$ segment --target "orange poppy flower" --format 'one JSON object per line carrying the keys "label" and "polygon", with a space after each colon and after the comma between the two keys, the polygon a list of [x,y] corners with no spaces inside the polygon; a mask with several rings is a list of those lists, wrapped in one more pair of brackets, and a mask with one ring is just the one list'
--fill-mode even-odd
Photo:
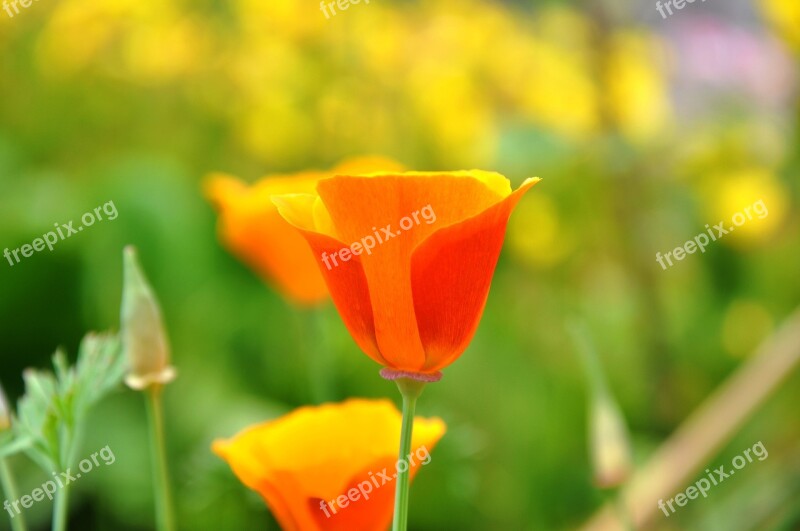
{"label": "orange poppy flower", "polygon": [[508,219],[519,198],[540,179],[528,179],[513,193],[509,181],[500,174],[480,171],[433,173],[412,172],[372,174],[364,176],[340,175],[317,182],[317,194],[280,195],[272,198],[284,218],[300,229],[313,250],[334,302],[348,329],[361,349],[374,360],[388,368],[382,374],[434,380],[440,376],[439,371],[461,355],[473,337],[481,316],[504,237]]}
{"label": "orange poppy flower", "polygon": [[430,452],[446,431],[446,426],[441,419],[416,419],[411,455],[403,463],[397,461],[396,446],[401,427],[401,415],[389,400],[351,399],[343,403],[301,408],[279,419],[251,427],[229,440],[213,442],[213,451],[225,460],[243,483],[261,495],[285,531],[384,531],[392,519],[394,500],[394,478],[399,467],[407,466],[412,476],[431,459]]}
{"label": "orange poppy flower", "polygon": [[325,283],[303,238],[284,221],[270,199],[270,195],[293,193],[314,193],[317,181],[340,172],[392,171],[401,169],[397,162],[377,157],[362,157],[346,161],[330,171],[311,171],[288,175],[274,175],[266,177],[249,186],[235,177],[224,174],[211,174],[205,182],[205,194],[215,206],[219,213],[219,227],[220,239],[231,252],[251,267],[289,299],[304,305],[313,305],[326,299],[328,295]]}

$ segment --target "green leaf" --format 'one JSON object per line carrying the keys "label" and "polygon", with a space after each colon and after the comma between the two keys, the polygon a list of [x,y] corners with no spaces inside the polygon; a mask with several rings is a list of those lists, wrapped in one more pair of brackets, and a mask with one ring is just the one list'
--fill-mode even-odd
{"label": "green leaf", "polygon": [[5,432],[0,438],[0,459],[13,455],[29,448],[34,442],[28,437],[15,438],[12,432]]}
{"label": "green leaf", "polygon": [[81,343],[76,366],[70,366],[66,355],[60,348],[53,356],[53,372],[29,369],[24,372],[25,393],[18,403],[18,417],[12,425],[15,441],[0,445],[0,453],[13,453],[23,450],[46,471],[62,470],[70,465],[77,445],[77,440],[92,406],[101,400],[122,382],[126,367],[117,336],[112,334],[99,334],[89,333]]}

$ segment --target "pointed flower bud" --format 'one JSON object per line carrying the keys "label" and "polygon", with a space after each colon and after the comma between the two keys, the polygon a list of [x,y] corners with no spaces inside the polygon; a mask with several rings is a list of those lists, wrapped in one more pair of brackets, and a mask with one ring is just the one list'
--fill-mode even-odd
{"label": "pointed flower bud", "polygon": [[135,248],[129,245],[124,251],[124,282],[121,313],[121,331],[122,345],[129,363],[129,372],[125,379],[126,384],[133,389],[141,390],[154,386],[168,383],[176,377],[176,371],[170,364],[170,350],[158,303],[148,282],[139,266]]}
{"label": "pointed flower bud", "polygon": [[589,332],[583,323],[579,321],[569,322],[568,329],[574,340],[586,373],[589,393],[589,420],[588,432],[595,484],[601,488],[613,488],[625,482],[631,474],[633,467],[630,439],[623,413],[611,393]]}
{"label": "pointed flower bud", "polygon": [[609,488],[617,486],[626,481],[632,470],[631,450],[628,432],[623,415],[619,407],[609,393],[600,391],[594,393],[591,409],[590,432],[595,484],[602,488]]}
{"label": "pointed flower bud", "polygon": [[0,384],[0,432],[6,431],[10,428],[11,424],[10,412],[8,406],[6,397],[3,390],[2,386]]}

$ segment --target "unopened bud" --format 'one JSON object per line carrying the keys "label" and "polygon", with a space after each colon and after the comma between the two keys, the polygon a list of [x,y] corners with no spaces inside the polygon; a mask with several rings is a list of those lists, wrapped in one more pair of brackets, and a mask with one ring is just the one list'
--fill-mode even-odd
{"label": "unopened bud", "polygon": [[10,428],[11,424],[10,412],[5,394],[1,385],[0,386],[0,432],[6,431]]}
{"label": "unopened bud", "polygon": [[170,364],[170,350],[158,303],[138,263],[135,248],[129,245],[124,251],[124,282],[121,312],[121,330],[122,346],[129,363],[129,372],[125,379],[126,384],[133,389],[142,390],[152,386],[166,384],[175,379],[176,371]]}
{"label": "unopened bud", "polygon": [[632,464],[631,451],[628,432],[622,413],[610,394],[602,392],[595,392],[591,407],[590,432],[595,484],[602,488],[608,488],[617,486],[626,481],[632,470]]}

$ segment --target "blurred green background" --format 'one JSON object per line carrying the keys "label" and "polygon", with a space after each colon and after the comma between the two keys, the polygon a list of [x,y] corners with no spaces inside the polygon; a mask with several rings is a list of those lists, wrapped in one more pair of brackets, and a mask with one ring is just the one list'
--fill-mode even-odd
{"label": "blurred green background", "polygon": [[[22,369],[46,366],[59,344],[74,355],[85,331],[118,328],[123,245],[134,244],[163,306],[179,377],[166,394],[171,463],[182,529],[277,529],[266,508],[209,449],[210,441],[310,402],[304,317],[218,244],[215,213],[200,192],[204,175],[218,169],[252,180],[265,174],[331,166],[344,157],[362,154],[390,155],[412,169],[492,169],[507,175],[516,186],[528,175],[544,179],[515,210],[481,326],[470,348],[421,399],[418,414],[443,417],[450,428],[411,490],[411,529],[509,530],[576,529],[599,508],[606,496],[593,486],[587,439],[587,389],[583,369],[564,325],[573,318],[585,322],[632,433],[635,460],[641,463],[800,303],[798,214],[800,5],[794,0],[697,2],[664,20],[651,2],[371,1],[326,18],[316,2],[275,0],[40,0],[12,17],[0,10],[0,247],[14,249],[111,200],[120,214],[14,265],[0,262],[0,380],[13,401],[22,393]],[[800,377],[797,370],[707,466],[717,466],[761,439],[771,456],[668,519],[657,516],[652,528],[700,530],[800,529]],[[142,397],[123,389],[97,409],[84,443],[88,453],[109,444],[118,459],[75,485],[71,529],[152,529],[151,490]],[[335,368],[330,374],[332,398],[397,396],[395,387],[377,376],[379,367],[358,351],[332,307],[326,307],[325,334]],[[761,198],[770,212],[664,271],[654,259]],[[45,479],[29,461],[20,457],[12,462],[27,493]],[[26,513],[37,529],[47,529],[51,505],[40,502]]]}

